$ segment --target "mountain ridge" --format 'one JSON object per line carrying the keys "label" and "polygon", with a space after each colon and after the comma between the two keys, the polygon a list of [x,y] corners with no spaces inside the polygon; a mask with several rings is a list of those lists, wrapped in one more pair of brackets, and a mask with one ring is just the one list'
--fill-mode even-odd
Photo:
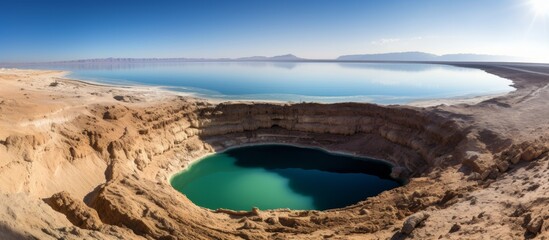
{"label": "mountain ridge", "polygon": [[159,62],[221,62],[256,61],[260,62],[277,61],[332,61],[339,62],[352,61],[383,61],[438,62],[517,62],[525,60],[517,57],[497,55],[477,54],[464,53],[437,55],[435,54],[417,51],[411,51],[407,52],[395,52],[372,54],[359,54],[343,55],[333,59],[312,59],[299,57],[293,54],[289,54],[272,56],[254,56],[234,58],[188,58],[184,57],[164,58],[115,58],[117,57],[81,59],[58,61],[33,62],[13,63],[1,63],[4,64],[70,64],[74,63],[78,64],[89,63],[136,63]]}
{"label": "mountain ridge", "polygon": [[438,55],[424,52],[414,51],[408,52],[393,52],[389,53],[369,54],[360,54],[344,55],[340,56],[335,60],[344,61],[517,61],[521,58],[510,56],[497,55],[477,54],[464,53],[450,54]]}

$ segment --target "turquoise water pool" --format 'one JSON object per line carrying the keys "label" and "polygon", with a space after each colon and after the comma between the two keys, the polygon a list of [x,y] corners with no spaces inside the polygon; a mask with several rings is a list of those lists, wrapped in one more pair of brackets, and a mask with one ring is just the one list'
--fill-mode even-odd
{"label": "turquoise water pool", "polygon": [[307,210],[315,209],[320,210],[343,207],[353,204],[384,191],[401,185],[401,180],[390,179],[391,166],[383,162],[370,159],[331,153],[318,149],[306,148],[284,145],[260,145],[236,148],[220,153],[216,153],[198,161],[187,169],[175,175],[171,180],[172,186],[185,195],[197,205],[212,209],[224,208],[236,210],[250,210],[253,206],[262,209],[270,209],[285,208]]}

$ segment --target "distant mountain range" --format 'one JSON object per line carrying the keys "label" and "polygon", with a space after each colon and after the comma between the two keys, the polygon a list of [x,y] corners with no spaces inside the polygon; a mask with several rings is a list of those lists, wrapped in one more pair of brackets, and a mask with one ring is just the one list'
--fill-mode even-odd
{"label": "distant mountain range", "polygon": [[438,55],[422,52],[400,52],[396,53],[370,54],[345,55],[338,57],[337,60],[342,61],[461,61],[469,61],[474,62],[478,61],[482,62],[491,61],[489,62],[508,61],[520,61],[520,59],[516,57],[495,55],[471,54],[454,54]]}
{"label": "distant mountain range", "polygon": [[29,64],[64,64],[95,63],[100,64],[107,63],[136,63],[159,62],[215,62],[248,61],[270,61],[274,62],[278,61],[282,62],[303,61],[387,61],[407,61],[434,62],[438,61],[461,62],[507,62],[514,61],[519,62],[525,60],[516,57],[492,55],[472,54],[454,54],[438,55],[422,52],[399,52],[395,53],[369,54],[346,55],[334,59],[307,59],[298,57],[292,54],[281,55],[269,57],[265,56],[257,56],[237,58],[102,58],[64,61],[46,62],[37,62]]}
{"label": "distant mountain range", "polygon": [[290,54],[275,56],[271,57],[261,56],[257,56],[237,58],[105,58],[89,59],[75,60],[63,61],[47,62],[50,63],[135,63],[158,62],[213,62],[236,61],[303,61],[308,59],[299,58],[294,55]]}
{"label": "distant mountain range", "polygon": [[246,61],[294,61],[305,60],[307,59],[300,58],[292,54],[285,54],[287,55],[273,56],[274,57],[256,56],[248,57],[238,58],[235,60]]}

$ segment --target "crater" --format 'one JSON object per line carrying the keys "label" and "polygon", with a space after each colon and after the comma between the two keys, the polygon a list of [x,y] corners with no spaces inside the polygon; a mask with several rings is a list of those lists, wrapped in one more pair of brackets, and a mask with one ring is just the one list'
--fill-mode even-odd
{"label": "crater", "polygon": [[172,177],[171,182],[172,186],[185,195],[197,205],[211,209],[225,208],[235,210],[248,210],[255,206],[261,209],[272,209],[287,208],[297,210],[324,210],[348,206],[385,191],[402,185],[403,180],[391,178],[392,165],[379,160],[330,152],[316,148],[309,148],[277,144],[266,144],[233,148],[226,151],[207,156],[191,165],[186,169]]}

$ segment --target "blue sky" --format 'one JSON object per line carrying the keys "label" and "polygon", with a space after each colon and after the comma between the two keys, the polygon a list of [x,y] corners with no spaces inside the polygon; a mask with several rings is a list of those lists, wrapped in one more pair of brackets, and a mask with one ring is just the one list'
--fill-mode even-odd
{"label": "blue sky", "polygon": [[381,1],[355,0],[322,1],[277,0],[219,1],[207,0],[185,1],[156,1],[56,0],[2,0],[0,20],[0,61],[40,61],[114,57],[238,57],[256,55],[278,55],[290,53],[309,58],[334,58],[340,55],[359,53],[377,53],[399,51],[424,51],[438,54],[455,53],[475,53],[511,55],[546,61],[549,54],[549,9],[542,10],[530,0],[385,0]]}

